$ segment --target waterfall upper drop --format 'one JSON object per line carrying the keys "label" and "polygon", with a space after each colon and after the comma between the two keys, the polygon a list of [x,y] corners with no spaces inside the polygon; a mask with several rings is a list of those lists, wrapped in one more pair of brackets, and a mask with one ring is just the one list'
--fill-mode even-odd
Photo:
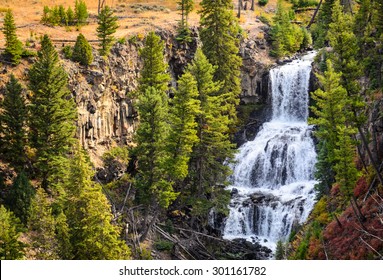
{"label": "waterfall upper drop", "polygon": [[314,186],[316,182],[313,177],[316,160],[316,155],[314,143],[311,137],[311,127],[307,124],[308,112],[308,94],[311,66],[315,53],[314,52],[288,64],[270,70],[270,78],[272,101],[272,116],[271,121],[264,123],[254,140],[248,142],[241,146],[235,158],[235,163],[231,166],[234,174],[230,177],[232,198],[229,206],[230,213],[225,223],[224,238],[230,239],[239,238],[245,238],[252,241],[256,241],[275,250],[277,240],[286,240],[295,224],[303,223],[307,218],[315,203],[315,195]]}

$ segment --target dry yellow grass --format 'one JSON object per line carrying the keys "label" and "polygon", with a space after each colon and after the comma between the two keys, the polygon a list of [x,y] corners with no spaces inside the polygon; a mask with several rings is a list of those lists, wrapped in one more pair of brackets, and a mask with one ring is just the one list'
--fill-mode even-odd
{"label": "dry yellow grass", "polygon": [[[41,35],[46,34],[50,35],[54,39],[60,39],[75,40],[77,36],[80,32],[84,34],[88,40],[92,40],[97,39],[96,34],[96,29],[97,25],[95,17],[97,13],[98,0],[85,0],[91,17],[90,24],[85,26],[78,30],[74,27],[69,28],[56,26],[52,27],[42,25],[40,22],[44,5],[51,7],[58,5],[69,6],[74,7],[75,0],[0,0],[0,21],[2,21],[2,13],[7,9],[12,9],[15,17],[16,24],[18,27],[17,33],[20,39],[25,42],[29,39],[38,39]],[[180,16],[177,10],[177,0],[106,0],[106,4],[114,8],[116,14],[119,18],[119,28],[115,35],[116,39],[129,36],[133,34],[143,34],[150,30],[157,28],[175,29]],[[255,11],[242,11],[240,23],[245,30],[257,36],[260,31],[259,29],[260,23],[256,21],[256,17],[261,14],[270,17],[274,12],[277,0],[269,0],[269,4],[265,7],[261,7],[256,4]],[[156,5],[163,6],[169,10],[165,11],[148,11],[137,13],[130,6],[134,4],[151,5]],[[196,0],[196,8],[191,14],[189,19],[191,25],[198,25],[199,17],[198,12],[200,0]],[[0,33],[0,48],[4,46],[4,38],[2,33]],[[233,0],[235,9],[232,13],[236,13],[237,0]]]}

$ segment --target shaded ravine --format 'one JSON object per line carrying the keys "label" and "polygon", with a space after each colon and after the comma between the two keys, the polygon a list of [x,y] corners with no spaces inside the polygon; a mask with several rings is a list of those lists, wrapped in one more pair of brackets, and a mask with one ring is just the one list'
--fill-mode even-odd
{"label": "shaded ravine", "polygon": [[232,197],[229,207],[231,212],[225,222],[223,237],[227,239],[243,238],[266,246],[274,250],[278,241],[287,239],[294,225],[302,223],[306,220],[315,203],[315,197],[314,186],[316,182],[313,177],[316,160],[316,155],[314,143],[311,137],[311,126],[307,125],[308,111],[308,94],[311,64],[315,54],[311,53],[302,58],[285,65],[270,70],[270,87],[272,99],[272,116],[269,122],[264,123],[254,140],[246,143],[239,148],[232,166],[233,174],[230,179],[231,183],[229,187]]}

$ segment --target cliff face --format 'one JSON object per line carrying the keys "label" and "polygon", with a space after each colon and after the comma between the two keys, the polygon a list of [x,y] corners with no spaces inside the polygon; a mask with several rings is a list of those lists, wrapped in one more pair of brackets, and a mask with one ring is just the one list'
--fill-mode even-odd
{"label": "cliff face", "polygon": [[[99,157],[115,143],[120,144],[132,144],[132,137],[138,123],[137,116],[130,94],[137,89],[139,73],[142,66],[139,56],[139,50],[144,44],[140,41],[121,44],[116,44],[108,58],[102,58],[96,55],[95,60],[88,68],[80,66],[68,60],[63,60],[65,68],[69,75],[69,86],[78,107],[78,113],[77,136],[84,147],[88,149],[96,165],[100,164]],[[268,72],[268,61],[264,63],[258,59],[260,55],[267,52],[265,41],[248,39],[241,44],[241,54],[243,58],[243,65],[241,70],[242,82],[241,104],[248,104],[265,103],[267,98]],[[188,47],[180,46],[171,33],[163,31],[158,33],[166,43],[165,56],[169,63],[169,70],[173,78],[172,86],[176,85],[176,77],[182,74],[184,68],[192,59],[198,44],[198,38],[195,31],[194,40]]]}

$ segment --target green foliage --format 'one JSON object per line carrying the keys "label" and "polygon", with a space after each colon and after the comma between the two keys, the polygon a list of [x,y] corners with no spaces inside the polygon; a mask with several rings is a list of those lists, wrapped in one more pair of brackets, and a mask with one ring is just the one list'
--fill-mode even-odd
{"label": "green foliage", "polygon": [[285,244],[280,240],[278,240],[275,254],[275,259],[278,260],[282,260],[286,259],[286,253],[285,255],[286,249],[287,244]]}
{"label": "green foliage", "polygon": [[78,146],[74,153],[70,163],[70,176],[67,183],[66,212],[67,221],[70,232],[70,240],[72,245],[74,258],[77,259],[102,260],[112,260],[129,258],[131,252],[124,242],[119,239],[119,228],[112,224],[112,218],[111,207],[105,196],[102,192],[101,186],[91,181],[94,174],[87,154]]}
{"label": "green foliage", "polygon": [[12,64],[16,64],[15,65],[19,63],[24,50],[22,42],[17,38],[16,31],[16,26],[14,20],[13,14],[11,10],[7,10],[7,11],[4,18],[3,28],[3,32],[5,39],[5,47],[4,54],[8,56],[12,62]]}
{"label": "green foliage", "polygon": [[190,13],[194,8],[194,0],[180,0],[176,3],[178,4],[178,8],[181,12],[181,19],[178,26],[178,33],[176,37],[178,41],[185,42],[190,42],[191,40],[190,35],[190,31],[188,25],[188,17]]}
{"label": "green foliage", "polygon": [[84,36],[84,35],[80,33],[77,38],[76,41],[75,45],[73,49],[72,58],[73,61],[80,62],[80,64],[86,66],[90,65],[93,61],[92,47],[91,46]]}
{"label": "green foliage", "polygon": [[167,72],[168,65],[165,65],[163,52],[164,48],[164,44],[159,37],[154,32],[150,32],[147,36],[145,40],[145,47],[140,51],[140,55],[142,59],[143,63],[143,67],[141,73],[139,81],[139,93],[145,93],[147,88],[152,87],[161,92],[166,92],[168,89],[168,83],[170,80],[170,76]]}
{"label": "green foliage", "polygon": [[258,0],[258,4],[261,6],[266,6],[268,4],[268,0]]}
{"label": "green foliage", "polygon": [[200,22],[201,28],[200,35],[203,45],[202,49],[211,64],[217,67],[214,75],[215,81],[222,81],[222,85],[218,93],[221,97],[221,107],[225,109],[225,113],[228,117],[230,130],[235,130],[237,120],[236,111],[236,107],[239,103],[239,95],[241,91],[240,82],[240,69],[242,62],[239,52],[239,36],[240,30],[237,19],[232,12],[233,4],[231,0],[214,1],[210,0],[204,0],[200,3],[201,7],[200,15],[201,14]]}
{"label": "green foliage", "polygon": [[332,8],[335,1],[336,0],[325,0],[322,4],[318,14],[316,23],[312,25],[311,31],[312,31],[313,36],[314,44],[316,48],[320,48],[324,47],[327,43],[327,34],[329,27],[330,22],[331,24],[332,18]]}
{"label": "green foliage", "polygon": [[52,8],[47,7],[49,6],[44,6],[41,21],[43,24],[57,26],[55,25],[66,26],[71,26],[76,25],[81,26],[86,24],[89,16],[87,9],[86,3],[80,0],[80,1],[76,0],[74,12],[70,6],[65,11],[65,7],[62,5],[56,5]]}
{"label": "green foliage", "polygon": [[31,248],[34,252],[35,256],[35,259],[46,260],[58,259],[57,241],[55,233],[55,220],[52,213],[51,203],[47,195],[43,189],[38,188],[35,196],[31,204],[30,216],[28,226],[31,242]]}
{"label": "green foliage", "polygon": [[68,46],[65,46],[62,50],[63,53],[65,58],[68,59],[72,59],[73,52],[73,48],[72,47],[67,45]]}
{"label": "green foliage", "polygon": [[12,212],[7,210],[3,205],[0,205],[0,260],[15,260],[24,258],[24,252],[25,244],[18,240],[20,236],[22,227],[19,220],[16,218]]}
{"label": "green foliage", "polygon": [[77,24],[77,25],[82,26],[80,25],[85,25],[89,16],[87,9],[87,7],[85,1],[80,0],[76,0],[75,3],[74,17],[75,17]]}
{"label": "green foliage", "polygon": [[27,141],[27,135],[25,126],[28,118],[28,114],[26,106],[26,103],[22,87],[16,78],[11,74],[10,79],[6,85],[6,90],[4,99],[0,104],[1,111],[0,114],[0,150],[2,159],[11,164],[12,167],[19,171],[23,169],[26,162],[25,149]]}
{"label": "green foliage", "polygon": [[316,178],[321,182],[317,188],[320,191],[319,196],[327,194],[331,186],[327,184],[333,183],[333,170],[335,174],[336,181],[339,185],[344,196],[349,197],[352,192],[359,174],[353,161],[355,154],[354,147],[351,141],[351,136],[357,132],[347,124],[353,115],[349,107],[352,101],[348,95],[346,90],[341,84],[341,74],[335,72],[331,62],[327,60],[327,71],[323,75],[316,75],[324,89],[324,91],[320,89],[312,93],[312,97],[315,101],[315,106],[310,107],[316,116],[315,120],[311,117],[309,121],[319,126],[319,128],[316,134],[320,141],[320,151],[318,157]]}
{"label": "green foliage", "polygon": [[174,244],[172,242],[165,240],[159,240],[154,243],[155,248],[160,251],[169,251],[169,252],[173,250]]}
{"label": "green foliage", "polygon": [[285,10],[282,4],[281,0],[278,1],[276,14],[273,20],[273,24],[271,27],[272,49],[270,53],[273,56],[278,57],[282,57],[294,53],[310,44],[310,36],[308,31],[295,25],[290,22],[290,10]]}
{"label": "green foliage", "polygon": [[31,202],[35,194],[35,191],[24,172],[21,172],[16,178],[13,183],[10,191],[7,198],[7,203],[11,209],[24,225],[27,225],[28,220],[30,213],[30,208]]}
{"label": "green foliage", "polygon": [[318,5],[318,1],[316,0],[292,0],[290,1],[293,5],[294,10],[295,9],[297,8],[314,7]]}
{"label": "green foliage", "polygon": [[136,152],[139,163],[139,169],[136,181],[140,192],[141,201],[148,205],[156,206],[158,205],[165,209],[167,208],[177,195],[173,190],[171,182],[167,181],[166,176],[166,171],[165,160],[168,155],[166,148],[166,144],[165,140],[167,136],[168,127],[167,122],[168,111],[167,104],[167,98],[165,93],[157,90],[153,87],[148,87],[145,92],[140,92],[138,104],[138,110],[141,121],[136,133],[136,137],[137,147]]}
{"label": "green foliage", "polygon": [[184,198],[188,204],[193,205],[193,214],[200,216],[207,216],[209,210],[214,207],[220,212],[227,213],[227,204],[230,198],[229,193],[217,184],[225,184],[226,179],[230,172],[230,170],[227,165],[223,164],[225,160],[229,161],[233,156],[233,150],[234,146],[230,142],[228,133],[228,129],[229,120],[225,109],[221,105],[223,96],[218,94],[221,90],[221,83],[217,82],[213,80],[215,70],[201,50],[199,48],[196,53],[193,61],[188,67],[187,71],[193,75],[197,83],[198,94],[198,98],[200,102],[200,111],[196,118],[197,124],[197,133],[198,141],[194,144],[189,165],[189,174],[187,179],[190,183],[190,187],[183,192]]}
{"label": "green foliage", "polygon": [[113,12],[111,8],[107,6],[105,6],[100,12],[98,16],[97,36],[100,40],[100,55],[104,56],[108,55],[115,39],[113,35],[116,31],[118,27],[118,22],[117,24],[118,19],[117,17],[113,15]]}
{"label": "green foliage", "polygon": [[169,114],[170,132],[167,142],[167,147],[169,154],[167,161],[167,166],[170,177],[173,181],[179,181],[184,179],[188,173],[188,165],[193,145],[198,141],[197,130],[196,116],[200,113],[200,101],[197,99],[198,97],[197,83],[191,73],[187,72],[178,79],[178,87],[175,92],[174,97],[171,101],[171,105]]}
{"label": "green foliage", "polygon": [[53,187],[63,180],[61,171],[65,171],[65,156],[73,142],[75,130],[76,108],[73,99],[69,99],[68,80],[65,71],[59,61],[58,55],[48,36],[46,35],[42,38],[41,45],[41,49],[38,53],[38,58],[29,71],[29,87],[32,93],[30,100],[30,113],[31,117],[29,121],[31,146],[35,151],[34,165],[42,181],[42,187],[47,188],[49,184]]}

